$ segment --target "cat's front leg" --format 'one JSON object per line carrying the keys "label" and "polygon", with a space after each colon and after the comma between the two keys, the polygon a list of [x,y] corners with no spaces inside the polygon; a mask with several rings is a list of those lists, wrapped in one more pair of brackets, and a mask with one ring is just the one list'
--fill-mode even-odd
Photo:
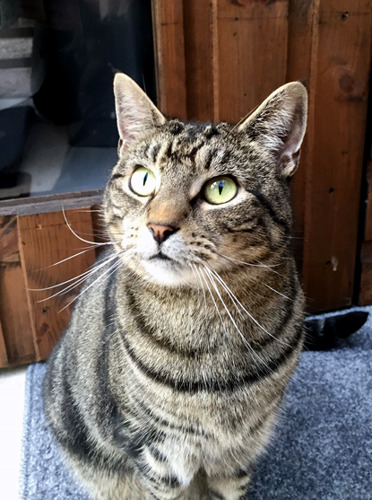
{"label": "cat's front leg", "polygon": [[183,487],[178,483],[172,481],[167,484],[166,480],[153,478],[152,480],[146,479],[143,480],[144,487],[148,493],[147,500],[176,500],[180,499],[183,492]]}
{"label": "cat's front leg", "polygon": [[176,500],[187,498],[185,494],[188,489],[189,481],[182,481],[178,478],[170,464],[170,463],[164,460],[160,461],[158,456],[157,461],[153,460],[136,464],[140,472],[139,475],[144,488],[148,493],[148,500]]}
{"label": "cat's front leg", "polygon": [[[213,463],[205,464],[206,480],[209,495],[212,500],[245,500],[254,468],[255,459],[254,456],[248,457],[242,455],[238,461],[236,457],[228,459]],[[238,455],[238,449],[234,452]]]}
{"label": "cat's front leg", "polygon": [[232,477],[223,477],[219,476],[213,477],[208,477],[207,480],[211,499],[216,500],[245,500],[251,477],[251,473],[245,471],[241,471]]}
{"label": "cat's front leg", "polygon": [[145,489],[148,493],[146,500],[202,500],[198,493],[193,493],[193,496],[190,496],[189,487],[181,484],[175,476],[157,476],[153,474],[151,475],[142,476],[142,483]]}
{"label": "cat's front leg", "polygon": [[205,475],[200,473],[200,461],[197,455],[189,449],[185,452],[186,445],[181,443],[175,444],[171,441],[160,444],[158,443],[152,443],[144,446],[141,455],[137,458],[136,463],[137,475],[143,485],[144,489],[149,493],[145,500],[210,500],[212,498],[208,495]]}

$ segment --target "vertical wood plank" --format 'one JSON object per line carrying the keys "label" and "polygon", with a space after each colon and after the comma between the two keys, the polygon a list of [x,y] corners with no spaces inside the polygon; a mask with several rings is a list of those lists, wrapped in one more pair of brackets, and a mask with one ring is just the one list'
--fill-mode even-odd
{"label": "vertical wood plank", "polygon": [[364,241],[372,241],[372,155],[368,162],[366,173],[366,178],[368,189],[367,201],[366,214],[366,218],[364,236]]}
{"label": "vertical wood plank", "polygon": [[[52,288],[48,290],[32,291],[50,287],[69,280],[79,275],[90,267],[95,261],[95,252],[93,247],[82,242],[67,228],[62,212],[49,213],[19,217],[18,222],[22,264],[25,274],[26,285],[29,290],[28,294],[37,351],[37,359],[45,359],[58,340],[60,335],[67,325],[70,316],[72,305],[67,305],[77,296],[78,288],[70,288],[62,295],[49,298],[64,287]],[[93,241],[92,237],[93,233],[91,214],[87,210],[66,211],[66,217],[75,232],[85,239]],[[88,251],[55,265],[58,262],[82,251],[84,248]]]}
{"label": "vertical wood plank", "polygon": [[364,239],[361,248],[361,254],[360,258],[361,264],[361,271],[359,297],[359,305],[365,305],[372,304],[372,151],[368,162],[366,172],[366,177],[368,190],[367,197],[367,204],[365,218]]}
{"label": "vertical wood plank", "polygon": [[302,2],[295,0],[290,0],[289,5],[288,48],[287,71],[287,81],[301,81],[306,87],[308,91],[308,115],[307,130],[301,150],[301,156],[299,169],[291,180],[292,205],[294,213],[293,235],[294,233],[293,245],[299,269],[302,274],[305,227],[305,213],[307,193],[311,186],[311,172],[313,164],[314,140],[314,118],[316,98],[317,57],[319,37],[319,10],[320,0],[309,0]]}
{"label": "vertical wood plank", "polygon": [[0,368],[2,368],[8,366],[9,362],[4,339],[3,332],[1,324],[1,320],[0,323]]}
{"label": "vertical wood plank", "polygon": [[[212,0],[211,4],[191,0],[183,3],[183,22],[185,49],[187,112],[191,118],[236,122],[277,87],[286,81],[299,79],[305,83],[309,91],[309,121],[307,135],[303,146],[300,169],[292,182],[295,217],[296,254],[303,256],[303,280],[306,294],[309,298],[309,310],[316,311],[346,306],[352,302],[357,242],[358,216],[368,90],[368,74],[370,66],[371,0],[357,0],[350,4],[345,0],[287,0],[268,1],[240,0]],[[212,60],[213,106],[211,102],[211,79],[207,76]],[[163,37],[163,48],[168,48]]]}
{"label": "vertical wood plank", "polygon": [[174,117],[187,118],[186,85],[185,60],[184,33],[183,12],[183,0],[152,0],[153,22],[154,26],[155,64],[157,87],[158,105],[162,112]]}
{"label": "vertical wood plank", "polygon": [[261,102],[265,98],[280,85],[285,83],[287,62],[288,10],[288,0],[278,0],[274,2],[260,2],[253,0],[213,0],[215,29],[214,34],[215,67],[214,72],[214,98],[215,120],[235,123]]}
{"label": "vertical wood plank", "polygon": [[[362,263],[361,286],[359,299],[359,303],[361,306],[368,305],[372,304],[372,260],[369,254],[368,257],[368,261],[364,256],[362,251]],[[371,248],[368,248],[368,251],[371,252]]]}
{"label": "vertical wood plank", "polygon": [[188,119],[195,119],[202,121],[214,120],[214,107],[213,84],[214,75],[213,56],[213,5],[210,1],[190,0],[184,1],[184,30],[185,52],[186,82],[187,110],[187,115]]}
{"label": "vertical wood plank", "polygon": [[372,304],[372,241],[366,241],[362,243],[361,254],[361,273],[359,301],[360,305],[365,305]]}
{"label": "vertical wood plank", "polygon": [[21,265],[20,253],[19,249],[20,245],[17,228],[17,220],[16,216],[5,216],[0,218],[0,317],[2,330],[3,356],[6,354],[6,360],[8,365],[22,364],[29,363],[36,360],[35,346],[33,341],[34,337],[33,326],[28,305],[25,281]]}
{"label": "vertical wood plank", "polygon": [[308,189],[306,197],[303,281],[311,310],[324,310],[351,305],[353,291],[358,224],[368,92],[368,86],[371,50],[370,36],[371,24],[371,0],[356,0],[351,3],[345,0],[321,0],[319,13],[319,49],[316,54],[317,70],[315,86],[316,102],[314,114],[314,141],[311,170],[307,174]]}

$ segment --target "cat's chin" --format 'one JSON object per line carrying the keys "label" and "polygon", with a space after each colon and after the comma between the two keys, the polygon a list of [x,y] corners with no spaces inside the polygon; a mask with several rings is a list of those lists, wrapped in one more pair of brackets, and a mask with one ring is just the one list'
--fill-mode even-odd
{"label": "cat's chin", "polygon": [[182,266],[171,260],[158,258],[146,260],[141,262],[145,272],[145,276],[150,282],[169,287],[190,286],[195,286],[195,277],[193,273],[189,268]]}

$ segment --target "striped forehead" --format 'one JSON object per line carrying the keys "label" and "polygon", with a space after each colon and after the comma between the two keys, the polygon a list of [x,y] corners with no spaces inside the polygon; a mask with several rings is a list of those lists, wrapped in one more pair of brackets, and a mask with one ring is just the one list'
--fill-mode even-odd
{"label": "striped forehead", "polygon": [[147,144],[144,153],[160,172],[177,167],[182,165],[187,167],[188,172],[204,171],[209,169],[213,160],[221,157],[221,143],[217,143],[220,132],[216,126],[209,124],[187,124],[177,121],[170,121],[166,130],[162,132],[159,136],[155,136],[150,144]]}

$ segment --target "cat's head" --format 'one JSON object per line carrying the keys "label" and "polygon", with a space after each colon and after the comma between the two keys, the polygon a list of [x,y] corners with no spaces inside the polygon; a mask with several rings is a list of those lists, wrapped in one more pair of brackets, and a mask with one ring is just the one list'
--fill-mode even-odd
{"label": "cat's head", "polygon": [[237,125],[188,123],[175,119],[168,119],[160,112],[133,80],[123,74],[117,74],[114,83],[118,127],[120,136],[119,149],[119,160],[113,171],[105,193],[105,217],[111,239],[116,241],[115,247],[129,267],[137,274],[147,280],[167,286],[197,284],[203,277],[201,270],[223,272],[245,264],[264,265],[283,249],[287,248],[292,221],[287,179],[295,172],[298,164],[300,148],[306,128],[307,92],[300,82],[286,84],[274,92],[251,114]]}

